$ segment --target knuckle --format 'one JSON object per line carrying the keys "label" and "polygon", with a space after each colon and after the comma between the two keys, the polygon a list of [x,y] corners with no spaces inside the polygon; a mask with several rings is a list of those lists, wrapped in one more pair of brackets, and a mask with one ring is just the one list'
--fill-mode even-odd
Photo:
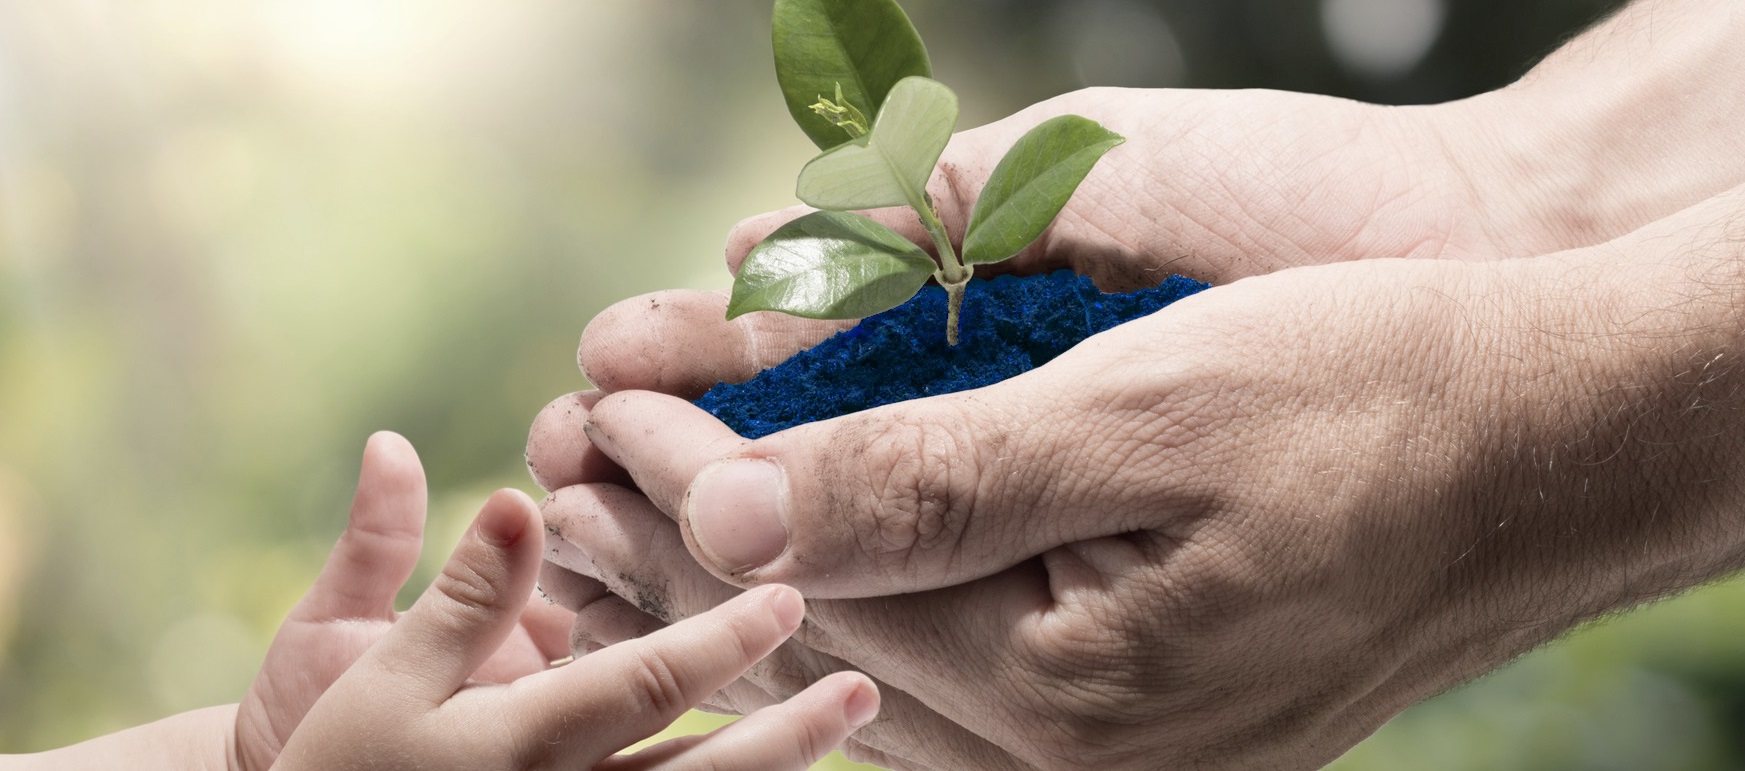
{"label": "knuckle", "polygon": [[644,648],[637,651],[637,663],[633,671],[633,688],[639,702],[646,712],[658,715],[675,717],[689,709],[691,705],[685,689],[673,667],[659,651]]}
{"label": "knuckle", "polygon": [[502,591],[484,571],[464,560],[452,559],[444,567],[432,585],[438,593],[448,601],[449,605],[459,613],[470,616],[489,615],[501,603]]}
{"label": "knuckle", "polygon": [[1138,743],[1146,731],[1145,723],[1165,708],[1160,695],[1170,693],[1168,682],[1172,674],[1156,652],[1164,646],[1153,628],[1140,617],[1112,610],[1085,608],[1060,614],[1033,641],[1027,655],[1018,658],[1008,687],[1015,703],[1027,705],[1030,720],[1053,728],[1036,734],[1034,753],[1048,760],[1044,767],[1081,767],[1089,758],[1100,764],[1124,766],[1141,757],[1142,747]]}
{"label": "knuckle", "polygon": [[854,521],[856,541],[861,549],[876,562],[908,562],[921,554],[959,549],[971,524],[977,496],[975,445],[939,422],[906,420],[885,425],[876,431],[864,445],[863,472],[869,488],[862,503],[868,516]]}

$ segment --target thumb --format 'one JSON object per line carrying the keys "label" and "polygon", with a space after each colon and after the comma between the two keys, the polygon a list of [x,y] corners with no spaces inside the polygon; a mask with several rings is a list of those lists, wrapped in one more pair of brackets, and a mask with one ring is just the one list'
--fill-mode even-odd
{"label": "thumb", "polygon": [[505,489],[492,495],[433,583],[368,655],[368,662],[380,672],[416,674],[415,682],[408,684],[410,695],[436,705],[454,694],[511,634],[531,592],[541,560],[543,531],[535,504],[522,492]]}
{"label": "thumb", "polygon": [[417,453],[405,438],[385,430],[370,437],[364,451],[357,489],[346,528],[310,591],[291,612],[294,619],[310,621],[341,619],[393,619],[395,597],[417,565],[422,543],[427,496],[425,478]]}
{"label": "thumb", "polygon": [[1119,486],[1098,484],[1084,432],[1062,429],[1061,410],[1043,410],[1034,379],[1023,376],[986,389],[902,403],[794,428],[748,443],[709,415],[678,399],[639,391],[602,399],[591,416],[590,439],[627,469],[656,504],[680,521],[692,555],[716,575],[738,583],[784,582],[818,598],[889,595],[956,585],[999,572],[1063,544],[1143,529],[1102,497],[1126,495]]}

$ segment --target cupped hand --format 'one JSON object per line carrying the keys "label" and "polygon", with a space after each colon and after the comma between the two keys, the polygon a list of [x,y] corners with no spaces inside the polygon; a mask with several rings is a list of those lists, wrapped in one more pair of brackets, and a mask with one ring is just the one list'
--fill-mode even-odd
{"label": "cupped hand", "polygon": [[[362,654],[389,631],[401,614],[394,609],[396,596],[418,563],[426,514],[426,480],[414,448],[402,437],[384,431],[371,437],[364,450],[359,482],[347,526],[312,589],[296,605],[278,631],[254,683],[240,705],[236,726],[235,767],[263,771],[271,766],[293,732],[317,700]],[[567,656],[572,614],[531,593],[513,632],[473,674],[482,681],[507,682],[547,668],[552,661]]]}
{"label": "cupped hand", "polygon": [[1610,244],[1548,257],[1483,263],[1407,260],[1303,268],[1221,287],[1099,336],[1034,372],[985,389],[886,407],[746,441],[683,401],[644,391],[589,398],[586,447],[628,471],[636,489],[585,480],[548,498],[545,515],[569,550],[556,558],[623,598],[584,604],[584,635],[612,639],[713,606],[746,585],[779,580],[818,598],[806,628],[726,702],[776,698],[833,667],[855,666],[887,684],[888,714],[860,735],[864,756],[900,767],[1319,767],[1408,705],[1529,649],[1588,617],[1697,583],[1739,566],[1742,537],[1727,515],[1745,498],[1729,468],[1740,462],[1738,240],[1726,225],[1745,213],[1745,194],[1737,191]]}
{"label": "cupped hand", "polygon": [[[1686,52],[1727,52],[1726,45],[1648,45],[1630,34],[1647,21],[1666,34],[1665,8],[1648,7],[1569,47],[1519,86],[1447,106],[1388,108],[1275,92],[1085,91],[956,137],[930,190],[956,234],[997,157],[1027,128],[1064,111],[1092,116],[1130,139],[1095,170],[1049,233],[1002,269],[1024,273],[1068,266],[1113,291],[1151,284],[1176,271],[1220,284],[1289,267],[1392,256],[1457,260],[1304,270],[1215,290],[1124,331],[1050,367],[1095,363],[1095,375],[1037,373],[1006,386],[745,443],[671,399],[605,393],[646,390],[690,399],[720,381],[741,381],[847,325],[756,313],[724,323],[724,296],[672,291],[618,304],[588,325],[579,357],[600,390],[558,398],[538,417],[529,440],[529,467],[550,497],[552,588],[578,615],[575,644],[584,648],[640,635],[732,594],[734,584],[786,575],[810,590],[853,595],[980,579],[908,596],[817,601],[811,624],[768,663],[714,697],[714,707],[743,712],[852,662],[891,680],[883,717],[851,740],[852,755],[895,767],[1084,766],[1107,750],[1141,759],[1153,745],[1118,741],[1151,728],[1159,709],[1176,719],[1157,733],[1158,758],[1201,758],[1207,766],[1312,766],[1421,694],[1556,633],[1570,617],[1686,585],[1727,561],[1716,553],[1605,541],[1631,581],[1598,580],[1592,563],[1556,548],[1579,533],[1640,533],[1592,520],[1520,517],[1508,494],[1564,511],[1572,499],[1547,504],[1549,479],[1600,484],[1580,473],[1636,410],[1613,403],[1610,413],[1564,407],[1563,419],[1509,424],[1538,385],[1580,376],[1570,361],[1528,372],[1527,386],[1469,369],[1474,349],[1504,364],[1596,336],[1546,308],[1561,297],[1594,314],[1555,260],[1534,271],[1453,265],[1598,245],[1738,183],[1736,134],[1712,130],[1729,99],[1667,104],[1655,79]],[[812,496],[784,546],[743,536],[706,549],[654,503],[688,523],[683,490],[716,460],[761,451],[838,477],[798,482]],[[1086,434],[1100,410],[1137,410],[1163,430],[1109,446]],[[734,270],[752,245],[799,210],[748,219],[729,238],[727,261]],[[1102,387],[1150,370],[1174,401],[1147,413],[1146,396]],[[1177,477],[1126,478],[1092,450],[1176,467]],[[1432,594],[1418,615],[1363,638],[1401,608],[1367,603]],[[1165,498],[1171,525],[1145,530],[1136,513]],[[1413,366],[1420,390],[1376,403]],[[856,491],[886,490],[890,506],[845,505]],[[1047,499],[1047,516],[997,516],[1028,506],[1027,492]],[[906,213],[871,213],[926,244]],[[1473,498],[1439,509],[1411,498],[1432,493]],[[1054,473],[1044,449],[1059,448],[1079,465]],[[1027,609],[1046,620],[1016,636],[1010,623]],[[1391,582],[1403,565],[1449,577]],[[1410,662],[1438,638],[1450,649],[1422,666]],[[1344,659],[1326,653],[1327,640],[1356,636]],[[1590,252],[1600,262],[1654,246],[1638,240],[1630,249]],[[596,406],[595,435],[612,437],[598,448],[580,433]],[[1627,318],[1626,302],[1598,301],[1608,320]],[[1056,497],[1054,480],[1075,470],[1086,478]],[[1094,509],[1105,506],[1130,531],[1110,532]],[[1257,481],[1278,477],[1280,491],[1264,506]],[[1319,692],[1291,660],[1321,667]],[[1417,420],[1456,415],[1452,435]],[[1447,513],[1442,531],[1407,515]],[[1131,362],[1109,352],[1158,353],[1166,358]],[[888,467],[873,466],[857,440],[868,440]],[[1401,417],[1413,403],[1443,405],[1423,416]],[[1148,653],[1133,648],[1162,630],[1169,636]],[[971,466],[922,461],[964,453]],[[1640,286],[1688,287],[1675,275]],[[1460,427],[1480,425],[1458,454]],[[1066,432],[1044,437],[1024,420]],[[1162,591],[1170,614],[1147,603]],[[1686,360],[1684,373],[1717,369]],[[706,569],[682,558],[687,543]]]}
{"label": "cupped hand", "polygon": [[[1522,188],[1502,173],[1484,137],[1496,111],[1469,104],[1395,110],[1317,96],[1266,92],[1156,92],[1097,89],[1068,95],[953,139],[930,190],[950,231],[959,234],[985,177],[1014,140],[1036,123],[1066,112],[1088,115],[1128,137],[1128,142],[1095,170],[1045,237],[999,269],[1029,272],[1065,267],[1090,275],[1109,291],[1154,284],[1172,271],[1221,282],[1292,266],[1351,259],[1405,256],[1481,258],[1554,249],[1593,235],[1562,226],[1564,219],[1504,211],[1521,203]],[[573,394],[552,402],[536,421],[529,444],[529,469],[547,491],[587,483],[632,484],[626,473],[580,431],[604,392],[640,389],[693,398],[719,381],[741,381],[847,326],[760,313],[725,322],[725,296],[710,293],[666,292],[617,304],[589,325],[579,353],[583,370],[602,391]],[[602,533],[618,532],[630,543],[667,543],[674,571],[699,570],[677,562],[678,530],[658,536],[624,521],[616,532],[595,520],[620,521],[627,511],[654,511],[638,494],[613,487],[597,494],[563,490],[546,505],[553,533],[544,588],[578,613],[576,650],[639,636],[708,604],[672,605],[652,588],[667,584],[641,570],[590,580],[595,563],[572,540],[599,551]],[[964,761],[990,767],[1016,762],[1016,757],[942,715],[936,706],[889,687],[882,719],[850,740],[851,755],[893,767],[938,767]],[[820,650],[790,643],[779,656],[800,662],[762,668],[711,699],[713,709],[743,713],[772,702],[821,674],[850,666]],[[729,237],[726,262],[734,271],[754,244],[800,210],[747,219]],[[871,214],[924,244],[928,241],[907,212],[883,211]]]}
{"label": "cupped hand", "polygon": [[[954,139],[929,190],[951,232],[960,235],[979,188],[1009,145],[1032,126],[1060,113],[1084,113],[1128,137],[1129,142],[1096,168],[1055,224],[1037,243],[996,269],[1029,272],[1065,267],[1090,275],[1109,291],[1154,284],[1172,271],[1221,282],[1297,265],[1408,255],[1481,259],[1562,248],[1620,223],[1568,227],[1569,218],[1524,213],[1526,188],[1510,177],[1488,138],[1504,105],[1469,103],[1431,108],[1384,108],[1318,96],[1265,92],[1159,92],[1098,89],[1067,95]],[[644,389],[691,399],[720,381],[740,382],[848,325],[760,313],[725,322],[725,295],[683,291],[660,293],[617,304],[588,325],[579,355],[583,370],[602,391],[571,394],[552,402],[536,420],[528,446],[529,470],[547,491],[596,482],[630,486],[627,474],[581,433],[590,411],[607,392]],[[570,509],[576,491],[565,491],[547,505],[554,530],[544,588],[578,613],[574,644],[578,650],[643,635],[674,616],[675,607],[615,575],[611,586],[584,576],[594,564],[564,533],[588,528],[597,548],[602,531]],[[851,741],[852,755],[895,767],[933,767],[969,757],[982,766],[1014,761],[1012,756],[900,690],[888,689],[884,717]],[[785,649],[804,663],[764,668],[712,698],[713,709],[742,712],[770,703],[820,674],[850,666],[820,651],[791,643]],[[800,210],[754,217],[738,226],[728,240],[727,263],[734,271],[754,244]],[[911,214],[887,210],[870,214],[927,244]],[[615,489],[603,494],[616,510],[653,510],[633,492]],[[654,539],[677,551],[677,530]],[[588,511],[604,508],[597,496],[588,495]]]}
{"label": "cupped hand", "polygon": [[[681,399],[642,391],[609,395],[592,405],[586,427],[591,447],[629,471],[638,492],[601,482],[559,489],[543,505],[548,523],[575,554],[559,558],[663,621],[682,619],[763,580],[793,581],[815,597],[809,624],[769,670],[750,673],[751,685],[773,698],[837,667],[854,666],[882,682],[890,704],[884,719],[859,734],[856,756],[900,768],[1315,767],[1421,693],[1387,682],[1405,661],[1402,627],[1435,595],[1432,579],[1395,576],[1452,557],[1412,547],[1391,484],[1358,495],[1351,465],[1368,460],[1376,477],[1391,475],[1399,444],[1433,432],[1415,383],[1449,365],[1404,357],[1410,371],[1389,373],[1375,343],[1414,326],[1433,336],[1457,332],[1436,310],[1452,279],[1434,262],[1368,265],[1369,281],[1339,267],[1292,273],[1294,280],[1240,282],[1100,336],[1033,373],[978,391],[906,403],[799,427],[749,443]],[[1340,367],[1361,360],[1350,385],[1304,379]],[[1318,505],[1348,496],[1360,513]],[[586,634],[615,638],[609,624]],[[1310,315],[1322,303],[1342,313]],[[577,622],[593,623],[590,603]]]}
{"label": "cupped hand", "polygon": [[[1022,134],[1053,116],[1082,113],[1128,138],[1092,170],[1050,229],[1013,259],[980,270],[1029,274],[1065,268],[1092,278],[1107,292],[1152,287],[1174,272],[1217,284],[1292,267],[1376,258],[1483,260],[1543,254],[1605,242],[1745,180],[1730,148],[1723,157],[1679,157],[1679,174],[1659,173],[1648,201],[1639,180],[1614,181],[1600,171],[1615,165],[1616,149],[1600,148],[1546,105],[1560,95],[1512,89],[1436,106],[1387,107],[1316,95],[1266,91],[1143,90],[1098,88],[1070,93],[953,137],[928,188],[949,231],[960,240],[978,194],[1001,157]],[[755,313],[724,322],[725,300],[690,291],[670,291],[617,303],[587,325],[579,363],[590,381],[602,391],[654,390],[691,399],[718,382],[739,382],[852,324]],[[727,239],[726,263],[733,273],[758,242],[808,209],[797,207],[752,217],[737,225]],[[547,491],[558,481],[596,473],[597,456],[549,452],[535,443],[528,461]],[[908,209],[885,209],[867,213],[931,249],[931,240]],[[1662,148],[1668,164],[1697,141]],[[553,445],[582,440],[547,435]],[[556,461],[590,468],[556,468]]]}
{"label": "cupped hand", "polygon": [[[1000,159],[1024,133],[1052,117],[1076,113],[1093,119],[1128,139],[1096,166],[1055,223],[1037,242],[994,270],[1030,273],[1065,267],[1092,277],[1108,290],[1155,285],[1170,272],[1219,283],[1289,267],[1375,257],[1490,259],[1546,253],[1619,235],[1642,223],[1584,220],[1547,210],[1511,157],[1528,149],[1508,146],[1499,136],[1509,128],[1546,116],[1530,113],[1521,102],[1494,94],[1437,106],[1392,107],[1292,92],[1092,88],[1046,100],[1004,119],[954,135],[928,188],[953,239],[960,239],[981,190]],[[808,208],[796,207],[751,218],[736,227],[727,244],[728,267],[735,272],[751,246]],[[925,246],[931,243],[908,208],[870,212]]]}

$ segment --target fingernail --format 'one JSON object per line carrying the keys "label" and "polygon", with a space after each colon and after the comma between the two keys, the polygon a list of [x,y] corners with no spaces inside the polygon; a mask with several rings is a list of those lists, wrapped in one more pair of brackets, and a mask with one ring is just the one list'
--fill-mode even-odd
{"label": "fingernail", "polygon": [[846,719],[852,728],[857,729],[869,724],[878,714],[880,699],[876,688],[870,681],[862,679],[857,684],[846,700],[844,710]]}
{"label": "fingernail", "polygon": [[775,586],[770,591],[769,605],[779,624],[786,630],[793,630],[799,628],[804,616],[804,602],[798,590],[785,586]]}
{"label": "fingernail", "polygon": [[693,483],[687,505],[687,517],[693,536],[707,556],[726,573],[737,573],[766,564],[787,549],[788,535],[783,508],[785,476],[781,466],[766,460],[736,460],[715,463],[705,468]]}

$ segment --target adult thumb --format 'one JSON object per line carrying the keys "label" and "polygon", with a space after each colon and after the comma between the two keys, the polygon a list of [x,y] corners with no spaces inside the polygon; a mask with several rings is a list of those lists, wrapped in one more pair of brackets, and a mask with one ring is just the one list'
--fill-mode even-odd
{"label": "adult thumb", "polygon": [[718,576],[738,584],[789,583],[811,597],[832,598],[897,594],[960,584],[1010,568],[1057,546],[1134,530],[1129,517],[1114,516],[1096,500],[1100,493],[1123,494],[1088,486],[1097,477],[1082,466],[1090,455],[1067,446],[1084,438],[1065,431],[1041,404],[1025,405],[1026,377],[977,391],[906,402],[794,428],[749,443],[683,400],[644,392],[619,393],[601,401],[592,415],[591,439],[626,468],[655,503],[680,522],[693,557]]}

